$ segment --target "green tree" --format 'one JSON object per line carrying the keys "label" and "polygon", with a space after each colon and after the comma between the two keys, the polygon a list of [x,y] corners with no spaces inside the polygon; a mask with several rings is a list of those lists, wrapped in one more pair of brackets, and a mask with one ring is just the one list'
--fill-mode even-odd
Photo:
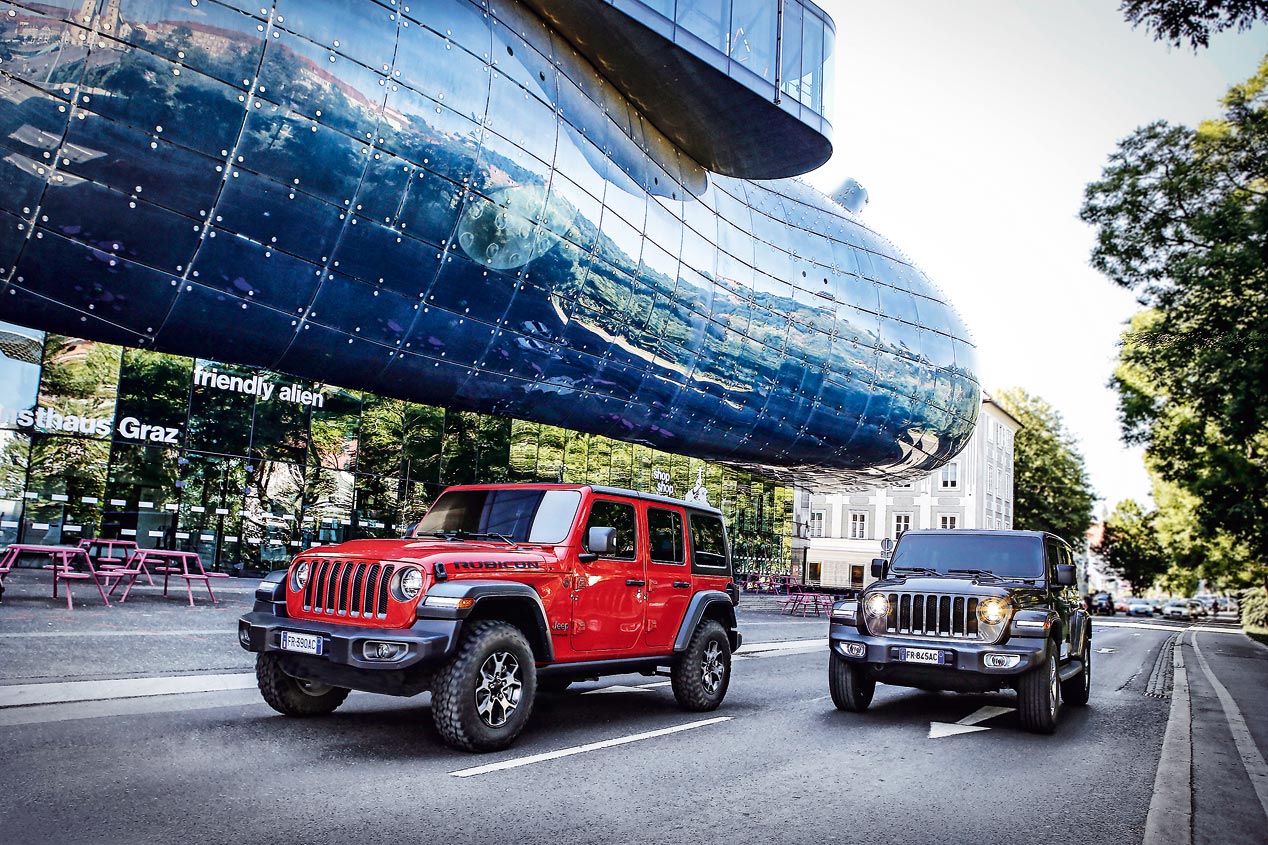
{"label": "green tree", "polygon": [[1088,478],[1083,458],[1078,451],[1074,438],[1065,430],[1060,415],[1049,403],[1016,387],[1002,392],[995,397],[1006,410],[1023,424],[1014,441],[1014,528],[1049,531],[1065,539],[1077,548],[1082,546],[1091,521],[1091,513],[1095,497]]}
{"label": "green tree", "polygon": [[1240,31],[1248,29],[1258,20],[1268,20],[1268,0],[1123,0],[1119,9],[1134,27],[1143,23],[1156,39],[1177,46],[1183,46],[1186,40],[1195,51],[1200,47],[1208,47],[1210,35],[1235,27]]}
{"label": "green tree", "polygon": [[1081,215],[1098,233],[1091,263],[1119,286],[1135,291],[1146,310],[1135,317],[1120,349],[1120,360],[1111,383],[1119,392],[1120,419],[1126,441],[1143,444],[1159,477],[1196,497],[1201,534],[1209,540],[1223,534],[1243,545],[1253,571],[1268,580],[1268,378],[1268,209],[1268,62],[1264,60],[1256,76],[1224,97],[1225,116],[1192,129],[1160,122],[1141,128],[1121,143],[1099,181],[1088,186]]}
{"label": "green tree", "polygon": [[1119,503],[1106,521],[1101,541],[1092,548],[1101,556],[1109,568],[1131,584],[1133,595],[1137,595],[1152,586],[1167,569],[1167,560],[1158,541],[1154,523],[1155,512],[1146,512],[1134,499]]}

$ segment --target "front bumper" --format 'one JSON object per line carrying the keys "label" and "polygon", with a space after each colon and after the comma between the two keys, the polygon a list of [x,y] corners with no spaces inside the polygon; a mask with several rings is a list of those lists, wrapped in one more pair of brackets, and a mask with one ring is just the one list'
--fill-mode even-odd
{"label": "front bumper", "polygon": [[[337,625],[321,620],[306,620],[281,617],[271,612],[258,610],[241,616],[239,623],[239,642],[245,650],[260,653],[276,652],[288,656],[303,657],[306,663],[339,665],[376,672],[431,668],[445,661],[455,651],[461,620],[421,619],[408,629],[390,629]],[[318,636],[322,639],[321,656],[303,655],[281,649],[281,634],[285,631]],[[399,644],[405,648],[391,660],[366,659],[365,644],[386,642]]]}
{"label": "front bumper", "polygon": [[[930,677],[968,673],[994,678],[1016,676],[1043,664],[1048,654],[1048,639],[1041,637],[1011,637],[1003,644],[993,644],[946,638],[878,637],[862,633],[852,625],[833,622],[829,630],[829,647],[834,653],[854,663],[867,664],[878,680],[888,680],[883,675],[892,677],[891,683],[904,683],[900,678],[907,673],[922,680],[911,685],[925,685]],[[939,651],[946,662],[939,665],[910,663],[903,660],[899,651],[903,648]],[[1019,658],[1017,665],[1007,668],[987,667],[985,660],[987,654],[1014,655]],[[862,645],[865,652],[863,656],[854,656],[846,650],[846,644]]]}

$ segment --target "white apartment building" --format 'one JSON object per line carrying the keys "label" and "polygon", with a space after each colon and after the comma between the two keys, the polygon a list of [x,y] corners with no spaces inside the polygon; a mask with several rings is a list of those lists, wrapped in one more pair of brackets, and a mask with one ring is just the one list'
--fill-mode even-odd
{"label": "white apartment building", "polygon": [[[897,539],[904,531],[917,528],[954,529],[1007,529],[1013,527],[1013,472],[1014,438],[1022,424],[984,392],[976,430],[963,451],[935,473],[906,485],[851,492],[820,493],[798,490],[794,500],[794,520],[806,536],[794,545],[794,575],[807,584],[838,588],[844,591],[860,590],[870,582],[870,560],[881,556],[881,539]],[[797,567],[799,547],[804,548],[804,561]]]}

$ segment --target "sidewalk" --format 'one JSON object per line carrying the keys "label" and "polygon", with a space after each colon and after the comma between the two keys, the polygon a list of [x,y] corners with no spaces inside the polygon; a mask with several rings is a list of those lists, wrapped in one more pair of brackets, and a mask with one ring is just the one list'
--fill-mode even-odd
{"label": "sidewalk", "polygon": [[1172,649],[1172,694],[1171,709],[1144,841],[1145,845],[1262,845],[1268,838],[1268,711],[1268,648],[1242,634],[1230,616],[1190,629],[1178,636]]}

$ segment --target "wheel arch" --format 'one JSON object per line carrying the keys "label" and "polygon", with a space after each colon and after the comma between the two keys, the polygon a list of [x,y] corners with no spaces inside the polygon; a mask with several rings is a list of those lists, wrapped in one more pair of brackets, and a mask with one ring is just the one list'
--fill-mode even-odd
{"label": "wheel arch", "polygon": [[528,641],[536,662],[547,663],[554,661],[553,643],[550,638],[544,606],[540,596],[531,586],[517,582],[504,581],[458,582],[451,581],[436,585],[428,592],[428,596],[438,596],[448,599],[470,599],[474,603],[468,608],[441,607],[433,611],[425,604],[419,604],[418,613],[420,618],[435,615],[440,618],[459,619],[463,627],[477,621],[490,620],[504,621],[517,627]]}
{"label": "wheel arch", "polygon": [[716,620],[726,630],[732,651],[738,649],[741,639],[738,631],[734,607],[729,596],[725,592],[713,590],[699,592],[692,597],[674,642],[674,653],[680,653],[686,649],[696,628],[705,619]]}

